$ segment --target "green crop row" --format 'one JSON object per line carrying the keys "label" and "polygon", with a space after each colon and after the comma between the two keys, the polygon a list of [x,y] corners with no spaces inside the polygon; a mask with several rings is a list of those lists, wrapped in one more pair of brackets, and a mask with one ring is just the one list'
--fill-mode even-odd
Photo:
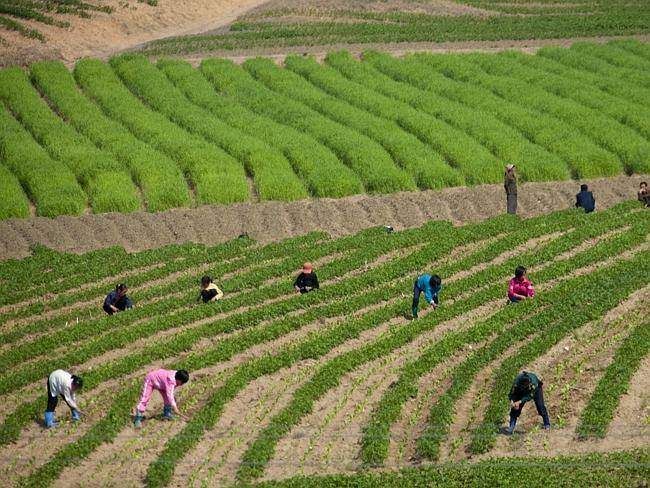
{"label": "green crop row", "polygon": [[135,136],[173,159],[190,179],[196,192],[197,204],[215,203],[228,203],[249,200],[249,191],[243,166],[219,148],[196,136],[182,129],[160,114],[149,109],[126,88],[109,66],[99,60],[85,59],[76,64],[74,72],[75,79],[89,97],[96,101],[107,114],[127,127]]}
{"label": "green crop row", "polygon": [[[568,99],[559,97],[543,89],[532,86],[528,83],[513,79],[513,67],[501,56],[492,56],[488,58],[480,55],[460,56],[459,68],[465,73],[460,77],[465,81],[485,87],[505,99],[526,107],[531,107],[576,127],[586,136],[618,156],[629,172],[643,173],[650,169],[650,143],[644,138],[631,129],[624,126],[615,120],[595,110],[590,109]],[[619,165],[612,165],[610,174],[616,174],[621,171]],[[440,57],[428,57],[424,59],[436,60]],[[494,76],[485,76],[486,72]]]}
{"label": "green crop row", "polygon": [[650,77],[647,70],[650,69],[650,62],[641,57],[611,45],[600,45],[589,42],[577,42],[571,45],[570,49],[584,56],[592,56],[602,60],[615,67],[620,77],[646,88],[650,88]]}
{"label": "green crop row", "polygon": [[[622,167],[619,160],[612,154],[600,148],[584,136],[552,117],[505,100],[485,89],[460,80],[465,79],[467,67],[457,54],[446,57],[428,57],[416,55],[401,61],[378,53],[372,53],[369,60],[375,67],[396,79],[406,81],[424,90],[428,90],[462,103],[469,107],[485,111],[492,114],[503,122],[519,130],[528,139],[559,156],[579,178],[614,175],[616,167],[620,173]],[[520,169],[524,175],[532,167],[538,166],[534,160],[526,159]],[[545,167],[539,169],[544,172]],[[437,66],[431,66],[435,62]]]}
{"label": "green crop row", "polygon": [[[524,55],[511,51],[498,55],[511,62],[508,63],[509,74],[523,81],[534,84],[548,91],[560,96],[571,99],[593,109],[597,110],[638,131],[646,140],[650,138],[650,109],[617,97],[586,82],[579,82],[570,77],[570,68],[556,64],[548,58]],[[559,68],[561,73],[568,76],[564,77],[553,73],[553,68],[546,70],[547,66],[555,64],[555,69]]]}
{"label": "green crop row", "polygon": [[[407,133],[393,122],[384,120],[325,93],[288,69],[282,69],[268,59],[259,58],[245,62],[243,66],[251,75],[275,92],[300,102],[328,118],[359,131],[379,143],[406,172],[413,177],[419,188],[428,189],[462,185],[463,180],[456,170],[447,165],[440,155],[425,146],[419,139]],[[288,67],[301,65],[301,57],[289,56],[285,62]]]}
{"label": "green crop row", "polygon": [[441,465],[405,468],[395,472],[389,471],[377,471],[354,474],[319,476],[300,476],[278,481],[268,481],[254,485],[260,488],[330,488],[335,487],[374,488],[379,486],[423,488],[434,486],[460,487],[465,486],[519,486],[524,479],[529,486],[539,487],[550,486],[602,486],[626,488],[631,485],[642,486],[647,481],[650,453],[648,449],[610,453],[597,453],[579,456],[510,458],[484,460],[476,463],[449,463]]}
{"label": "green crop row", "polygon": [[588,76],[598,86],[604,90],[615,96],[623,97],[647,107],[650,106],[650,89],[644,87],[634,83],[622,77],[616,68],[602,59],[570,49],[547,46],[542,48],[537,52],[537,56],[551,59],[571,68],[582,72],[581,77]]}
{"label": "green crop row", "polygon": [[58,161],[58,166],[67,166],[87,192],[91,206],[95,212],[105,212],[116,211],[127,212],[137,210],[140,206],[138,192],[129,175],[120,164],[109,155],[100,150],[84,137],[66,124],[50,109],[33,88],[24,72],[18,68],[8,68],[0,71],[0,98],[43,146],[54,160]]}
{"label": "green crop row", "polygon": [[451,166],[456,168],[465,181],[471,184],[501,181],[502,177],[503,164],[485,148],[462,131],[451,126],[442,120],[420,112],[399,100],[391,99],[368,88],[365,82],[363,84],[349,80],[331,66],[343,65],[345,69],[354,69],[354,65],[358,65],[346,51],[328,53],[326,60],[329,65],[320,65],[313,58],[289,57],[285,62],[287,68],[296,72],[329,94],[382,118],[393,121],[444,156]]}
{"label": "green crop row", "polygon": [[162,60],[157,63],[158,68],[180,89],[189,100],[220,118],[232,126],[259,138],[268,144],[280,149],[292,164],[295,171],[307,184],[312,195],[316,197],[340,197],[364,192],[361,180],[328,149],[309,135],[255,113],[228,97],[215,96],[215,89],[198,70],[194,70],[187,62],[175,60]]}
{"label": "green crop row", "polygon": [[0,219],[27,217],[30,216],[29,201],[22,188],[19,181],[9,169],[0,163],[0,195],[2,195],[2,199],[0,202]]}
{"label": "green crop row", "polygon": [[191,205],[188,188],[181,172],[174,162],[164,154],[153,149],[136,138],[121,125],[107,117],[99,108],[80,93],[70,72],[59,62],[41,62],[31,65],[31,77],[37,88],[46,95],[49,101],[68,122],[101,148],[110,153],[130,170],[133,178],[142,190],[147,210],[152,212]]}
{"label": "green crop row", "polygon": [[201,64],[201,71],[221,92],[234,98],[248,108],[284,124],[289,125],[310,135],[328,147],[354,171],[358,174],[369,192],[382,192],[387,193],[402,190],[416,189],[412,178],[396,166],[388,154],[381,146],[360,133],[350,130],[291,99],[273,92],[252,78],[240,67],[229,61],[217,59],[208,59]]}
{"label": "green crop row", "polygon": [[650,351],[650,323],[646,321],[635,328],[632,332],[619,346],[612,361],[607,367],[588,403],[581,415],[579,424],[576,431],[581,437],[604,437],[613,418],[621,397],[628,391],[632,377],[638,370],[641,363]]}
{"label": "green crop row", "polygon": [[36,141],[32,137],[11,115],[4,105],[0,105],[0,157],[4,166],[11,170],[36,206],[37,214],[41,216],[53,217],[57,215],[80,215],[86,207],[86,196],[76,180],[74,175],[67,167],[56,164]]}
{"label": "green crop row", "polygon": [[[491,151],[497,158],[517,165],[523,178],[530,181],[563,180],[568,179],[570,175],[567,165],[556,155],[529,141],[519,132],[500,120],[489,112],[475,106],[468,106],[440,95],[428,89],[427,76],[421,76],[421,68],[410,64],[402,63],[392,58],[374,53],[366,53],[363,58],[368,62],[360,63],[343,63],[332,60],[327,61],[347,77],[391,98],[407,103],[419,111],[432,115],[465,132]],[[386,71],[390,65],[391,72]]]}
{"label": "green crop row", "polygon": [[131,91],[142,99],[151,107],[192,133],[196,134],[217,145],[243,164],[248,173],[252,175],[257,191],[262,200],[295,200],[308,197],[307,192],[299,178],[295,175],[289,162],[283,154],[258,139],[230,126],[206,110],[191,103],[164,75],[142,56],[127,55],[111,59],[112,67]]}

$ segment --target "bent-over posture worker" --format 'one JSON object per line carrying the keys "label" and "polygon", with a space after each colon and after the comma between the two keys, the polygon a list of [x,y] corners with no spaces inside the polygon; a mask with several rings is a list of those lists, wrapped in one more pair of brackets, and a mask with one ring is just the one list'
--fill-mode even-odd
{"label": "bent-over posture worker", "polygon": [[515,271],[515,276],[509,282],[508,295],[509,301],[515,303],[528,298],[532,298],[535,296],[535,292],[531,282],[526,275],[526,269],[522,266],[518,266]]}
{"label": "bent-over posture worker", "polygon": [[439,293],[442,287],[440,276],[436,275],[423,274],[416,279],[413,290],[412,315],[414,319],[418,319],[418,311],[420,294],[424,293],[426,301],[435,309],[439,303]]}
{"label": "bent-over posture worker", "polygon": [[515,164],[507,164],[504,176],[504,188],[506,193],[507,201],[507,214],[516,214],[517,210],[517,177],[515,171]]}
{"label": "bent-over posture worker", "polygon": [[128,289],[125,284],[118,284],[115,289],[108,294],[104,300],[103,309],[108,315],[112,315],[118,312],[133,309],[133,304],[129,297],[126,294]]}
{"label": "bent-over posture worker", "polygon": [[576,208],[583,208],[586,213],[592,213],[595,209],[595,199],[592,192],[588,190],[588,185],[582,184],[580,188],[580,192],[576,196]]}
{"label": "bent-over posture worker", "polygon": [[142,418],[152,394],[153,390],[157,390],[161,394],[164,403],[163,414],[163,419],[168,420],[173,420],[172,411],[180,416],[180,411],[177,406],[174,394],[175,388],[181,386],[189,381],[189,373],[184,370],[172,370],[158,369],[147,374],[144,381],[140,400],[137,406],[134,420],[134,424],[137,428],[141,426]]}
{"label": "bent-over posture worker", "polygon": [[203,303],[215,302],[221,299],[224,295],[222,290],[214,283],[210,277],[206,275],[201,278],[201,290],[196,302],[202,299]]}
{"label": "bent-over posture worker", "polygon": [[71,416],[73,421],[79,421],[81,412],[76,402],[75,396],[75,392],[82,388],[83,384],[82,378],[60,369],[52,372],[49,376],[47,382],[48,401],[44,417],[46,427],[51,428],[55,426],[55,412],[58,402],[58,396],[61,396],[71,410]]}
{"label": "bent-over posture worker", "polygon": [[650,207],[650,194],[648,191],[648,186],[647,182],[644,181],[640,183],[640,188],[638,192],[638,200],[644,204],[646,208]]}
{"label": "bent-over posture worker", "polygon": [[298,293],[304,294],[319,288],[319,284],[318,279],[316,274],[313,270],[312,264],[308,262],[303,264],[302,271],[297,277],[294,283],[294,287]]}
{"label": "bent-over posture worker", "polygon": [[534,373],[524,371],[516,377],[509,393],[509,398],[511,402],[510,419],[509,426],[507,430],[508,435],[513,433],[518,419],[525,404],[531,400],[534,401],[538,414],[542,417],[544,430],[550,429],[550,419],[544,402],[543,393],[543,383]]}

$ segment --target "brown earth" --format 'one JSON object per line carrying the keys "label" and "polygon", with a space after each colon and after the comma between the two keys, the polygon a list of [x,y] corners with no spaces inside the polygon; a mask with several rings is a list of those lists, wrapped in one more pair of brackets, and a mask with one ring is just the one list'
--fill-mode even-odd
{"label": "brown earth", "polygon": [[264,0],[158,0],[158,5],[154,7],[136,0],[102,0],[99,4],[112,7],[114,11],[110,14],[94,12],[91,19],[85,19],[72,15],[56,15],[57,19],[69,22],[71,27],[63,28],[48,25],[38,22],[21,20],[20,22],[41,32],[47,39],[46,43],[33,39],[29,39],[16,32],[2,30],[1,34],[7,44],[0,45],[0,66],[15,64],[24,64],[43,59],[60,59],[70,64],[83,57],[99,57],[104,58],[142,43],[165,37],[200,33],[226,25],[251,8],[262,3]]}
{"label": "brown earth", "polygon": [[[194,209],[176,209],[154,214],[146,213],[86,215],[79,217],[12,219],[0,221],[0,260],[25,257],[30,254],[30,245],[41,244],[59,251],[81,253],[95,249],[118,245],[132,252],[188,241],[212,245],[232,239],[243,233],[263,243],[287,238],[318,230],[336,236],[349,235],[371,226],[390,225],[397,230],[421,225],[430,220],[448,220],[455,224],[480,221],[503,213],[505,209],[505,196],[501,184],[451,188],[437,191],[405,192],[388,195],[360,195],[338,199],[317,199],[294,202],[270,202],[204,206]],[[519,215],[527,217],[572,207],[579,183],[573,181],[522,184],[519,193]],[[608,208],[619,202],[636,198],[636,187],[648,175],[635,175],[587,181],[596,196],[598,210]]]}

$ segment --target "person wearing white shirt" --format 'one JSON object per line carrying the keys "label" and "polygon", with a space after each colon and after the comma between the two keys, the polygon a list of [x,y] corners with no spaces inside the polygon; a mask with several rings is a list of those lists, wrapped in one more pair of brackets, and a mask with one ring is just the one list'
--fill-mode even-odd
{"label": "person wearing white shirt", "polygon": [[53,372],[49,375],[47,383],[48,397],[47,408],[45,414],[45,427],[50,428],[55,426],[55,418],[54,414],[58,401],[58,396],[62,397],[71,410],[72,421],[80,420],[81,412],[76,402],[75,396],[75,392],[82,388],[83,384],[82,378],[60,369]]}

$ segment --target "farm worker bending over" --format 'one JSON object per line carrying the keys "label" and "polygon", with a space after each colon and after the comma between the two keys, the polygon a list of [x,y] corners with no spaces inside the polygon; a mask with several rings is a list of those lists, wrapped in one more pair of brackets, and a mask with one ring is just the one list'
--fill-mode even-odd
{"label": "farm worker bending over", "polygon": [[648,191],[648,185],[646,181],[640,183],[640,188],[638,192],[638,200],[644,204],[646,208],[650,207],[650,194]]}
{"label": "farm worker bending over", "polygon": [[223,292],[212,280],[209,276],[203,276],[201,279],[201,289],[200,294],[197,299],[197,302],[202,299],[203,303],[215,302],[219,300],[224,296]]}
{"label": "farm worker bending over", "polygon": [[294,287],[298,293],[304,294],[319,288],[319,284],[318,279],[314,271],[311,263],[307,262],[303,264],[302,271],[297,277],[294,283]]}
{"label": "farm worker bending over", "polygon": [[588,190],[588,185],[582,184],[580,188],[580,192],[576,196],[576,208],[583,208],[585,211],[585,213],[592,213],[595,209],[595,200],[592,192]]}
{"label": "farm worker bending over", "polygon": [[440,276],[436,275],[423,274],[418,277],[414,283],[412,309],[412,315],[414,319],[418,319],[418,310],[420,294],[424,292],[426,301],[435,309],[438,305],[439,301],[439,293],[442,287]]}
{"label": "farm worker bending over", "polygon": [[507,199],[507,214],[516,214],[517,208],[517,177],[515,171],[515,164],[507,164],[504,176],[504,188],[506,193]]}
{"label": "farm worker bending over", "polygon": [[55,410],[58,403],[58,395],[62,397],[71,410],[72,421],[79,421],[81,413],[75,399],[75,392],[83,387],[83,382],[82,378],[60,369],[50,373],[47,382],[48,400],[45,415],[45,427],[50,428],[55,427]]}
{"label": "farm worker bending over", "polygon": [[507,430],[507,434],[513,434],[517,420],[524,406],[528,401],[533,400],[537,409],[538,414],[542,417],[544,430],[550,429],[550,422],[543,396],[543,382],[533,373],[524,371],[516,377],[510,391],[509,398],[511,402],[510,419],[509,426]]}
{"label": "farm worker bending over", "polygon": [[175,400],[174,393],[175,388],[181,386],[189,381],[189,373],[184,370],[170,370],[160,369],[151,372],[146,375],[143,386],[140,401],[137,406],[134,421],[135,427],[140,428],[143,414],[146,411],[147,405],[151,397],[153,390],[159,391],[163,398],[164,404],[163,415],[163,419],[168,420],[173,420],[172,409],[175,413],[181,415]]}
{"label": "farm worker bending over", "polygon": [[531,282],[526,278],[526,269],[522,266],[518,266],[515,271],[515,276],[510,280],[508,292],[508,297],[511,302],[515,303],[528,298],[534,298],[535,292]]}
{"label": "farm worker bending over", "polygon": [[124,284],[118,284],[115,289],[108,294],[104,300],[103,309],[108,315],[112,315],[117,312],[133,309],[133,304],[129,297],[126,294],[128,287]]}

